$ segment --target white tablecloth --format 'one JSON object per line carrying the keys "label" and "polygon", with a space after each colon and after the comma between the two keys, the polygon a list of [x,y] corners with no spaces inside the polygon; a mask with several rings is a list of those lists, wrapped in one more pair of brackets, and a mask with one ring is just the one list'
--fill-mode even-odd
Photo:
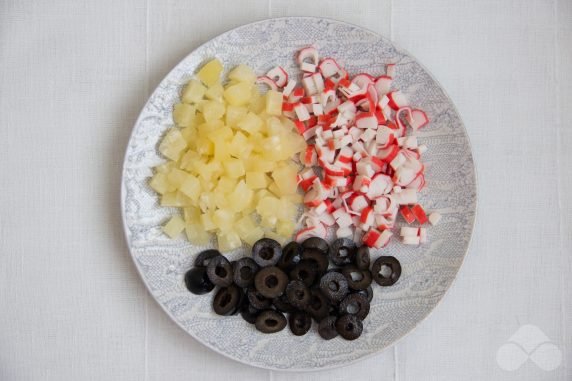
{"label": "white tablecloth", "polygon": [[[71,1],[27,1],[3,0],[0,7],[0,381],[9,380],[350,380],[572,380],[572,55],[572,0],[449,0],[417,1],[413,0],[315,1],[302,0],[192,1],[127,0]],[[170,68],[201,43],[233,27],[256,20],[287,15],[318,15],[349,21],[381,33],[412,53],[437,77],[459,108],[471,139],[478,172],[479,208],[472,246],[455,284],[432,315],[400,343],[372,358],[350,367],[309,374],[292,374],[256,369],[234,362],[206,349],[174,324],[147,293],[132,264],[123,236],[119,206],[119,187],[123,154],[132,126],[148,95]]]}

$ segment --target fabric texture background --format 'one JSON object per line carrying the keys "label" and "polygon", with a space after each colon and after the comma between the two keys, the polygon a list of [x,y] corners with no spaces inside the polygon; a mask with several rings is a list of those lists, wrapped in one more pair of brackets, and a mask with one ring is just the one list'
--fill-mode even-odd
{"label": "fabric texture background", "polygon": [[[0,380],[213,380],[238,379],[261,380],[571,380],[572,372],[572,150],[572,0],[516,0],[348,1],[254,0],[232,1],[83,1],[57,0],[46,2],[5,0],[0,3],[0,290]],[[132,263],[124,240],[119,205],[119,188],[123,157],[131,129],[150,92],[177,62],[203,42],[233,27],[265,18],[291,15],[314,15],[348,21],[381,33],[409,52],[434,74],[458,107],[472,142],[479,187],[477,222],[469,253],[454,285],[434,312],[411,334],[391,348],[360,363],[340,369],[303,374],[266,371],[239,364],[206,349],[176,326],[149,296]],[[522,326],[537,326],[562,355],[557,368],[547,371],[535,361],[544,353],[526,353],[533,358],[511,372],[497,358],[497,352]]]}

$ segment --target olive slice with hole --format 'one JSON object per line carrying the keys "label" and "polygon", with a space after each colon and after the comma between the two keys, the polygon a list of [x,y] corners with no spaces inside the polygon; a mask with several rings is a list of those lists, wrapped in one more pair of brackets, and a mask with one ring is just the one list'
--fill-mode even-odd
{"label": "olive slice with hole", "polygon": [[366,296],[367,301],[371,303],[371,302],[373,298],[373,289],[370,284],[366,289],[357,291],[356,293],[364,296],[365,298]]}
{"label": "olive slice with hole", "polygon": [[340,336],[347,340],[354,340],[358,338],[361,334],[363,330],[363,324],[361,320],[355,315],[343,315],[336,320],[336,329]]}
{"label": "olive slice with hole", "polygon": [[319,251],[325,255],[327,255],[329,251],[329,244],[324,239],[317,237],[311,237],[302,242],[302,247],[305,249],[315,249]]}
{"label": "olive slice with hole", "polygon": [[276,265],[280,258],[282,253],[282,249],[280,244],[276,241],[272,239],[268,238],[262,238],[256,242],[253,246],[252,251],[252,257],[257,264],[261,267],[272,266]]}
{"label": "olive slice with hole", "polygon": [[272,299],[272,304],[276,310],[285,313],[293,312],[297,309],[289,303],[286,293],[285,293],[280,296],[276,298]]}
{"label": "olive slice with hole", "polygon": [[312,288],[311,291],[311,297],[309,302],[305,310],[317,321],[319,322],[329,314],[330,310],[330,303],[328,299],[324,294],[319,288]]}
{"label": "olive slice with hole", "polygon": [[255,322],[255,326],[258,331],[265,333],[275,333],[281,331],[287,325],[287,321],[283,314],[277,311],[273,310],[265,310],[260,313],[257,317]]}
{"label": "olive slice with hole", "polygon": [[207,267],[207,272],[209,279],[214,285],[222,287],[227,287],[231,285],[233,281],[233,275],[232,266],[226,257],[221,255],[210,259],[209,263]]}
{"label": "olive slice with hole", "polygon": [[295,266],[289,273],[290,279],[293,280],[300,280],[309,287],[318,279],[317,272],[313,263],[305,260],[302,260],[299,264]]}
{"label": "olive slice with hole", "polygon": [[256,290],[261,294],[268,298],[275,298],[283,294],[288,282],[288,277],[282,270],[275,266],[262,268],[258,273],[256,273],[254,281]]}
{"label": "olive slice with hole", "polygon": [[256,319],[260,313],[260,310],[259,310],[255,308],[251,305],[247,303],[245,303],[241,309],[240,314],[242,318],[246,321],[251,324],[255,323]]}
{"label": "olive slice with hole", "polygon": [[310,290],[302,281],[298,280],[293,280],[288,283],[286,289],[286,293],[287,299],[290,304],[296,308],[301,309],[305,308],[309,303],[311,298],[311,294]]}
{"label": "olive slice with hole", "polygon": [[329,260],[328,256],[319,250],[315,249],[307,249],[303,249],[301,259],[309,261],[313,263],[316,269],[318,276],[320,276],[325,273],[328,269],[329,264]]}
{"label": "olive slice with hole", "polygon": [[232,286],[220,288],[216,294],[213,300],[213,309],[216,314],[226,316],[235,314],[240,309],[243,297],[243,293],[241,289],[235,285],[230,285]]}
{"label": "olive slice with hole", "polygon": [[293,269],[302,259],[302,254],[303,248],[298,242],[292,241],[285,246],[282,250],[282,254],[277,264],[278,267],[285,271],[289,271]]}
{"label": "olive slice with hole", "polygon": [[374,263],[372,267],[371,273],[374,281],[381,286],[391,286],[397,282],[401,274],[401,266],[399,261],[395,257],[389,256],[380,256]]}
{"label": "olive slice with hole", "polygon": [[365,289],[370,286],[372,282],[372,278],[371,274],[369,270],[359,270],[356,266],[350,265],[343,268],[342,273],[347,279],[349,288],[353,290],[361,290]]}
{"label": "olive slice with hole", "polygon": [[363,321],[369,313],[370,309],[370,304],[365,296],[355,293],[347,296],[343,299],[339,306],[339,311],[340,315],[350,314],[355,315],[361,320]]}
{"label": "olive slice with hole", "polygon": [[213,249],[209,249],[199,253],[195,260],[194,265],[198,267],[200,266],[203,267],[207,267],[211,259],[222,255],[218,250]]}
{"label": "olive slice with hole", "polygon": [[330,340],[338,336],[338,333],[336,329],[336,323],[337,317],[332,315],[326,317],[319,322],[318,332],[321,337],[326,340]]}
{"label": "olive slice with hole", "polygon": [[247,291],[247,297],[249,304],[253,306],[255,308],[261,310],[267,309],[269,308],[271,304],[271,300],[265,297],[261,294],[254,288],[249,288]]}
{"label": "olive slice with hole", "polygon": [[335,265],[339,266],[346,265],[352,263],[355,254],[356,248],[356,244],[351,240],[347,238],[339,238],[334,241],[330,246],[329,255],[331,260]]}
{"label": "olive slice with hole", "polygon": [[357,268],[361,270],[368,270],[370,266],[370,262],[371,260],[369,248],[366,246],[361,246],[356,250],[354,258],[354,263]]}
{"label": "olive slice with hole", "polygon": [[310,330],[312,323],[312,319],[308,313],[301,311],[295,311],[289,315],[289,327],[292,333],[297,336],[302,336],[306,334]]}
{"label": "olive slice with hole", "polygon": [[335,272],[331,272],[326,274],[321,278],[320,283],[320,289],[330,301],[336,303],[341,301],[349,292],[347,279],[343,274]]}
{"label": "olive slice with hole", "polygon": [[233,275],[234,283],[240,287],[245,288],[250,286],[254,283],[254,279],[255,275],[259,269],[259,267],[252,258],[244,257],[233,263]]}

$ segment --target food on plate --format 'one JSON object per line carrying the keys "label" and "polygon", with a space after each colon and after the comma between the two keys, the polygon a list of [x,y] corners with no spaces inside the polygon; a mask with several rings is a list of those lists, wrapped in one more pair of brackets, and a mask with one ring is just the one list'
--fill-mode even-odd
{"label": "food on plate", "polygon": [[[339,335],[346,340],[356,340],[362,333],[363,323],[370,311],[370,304],[373,297],[372,279],[381,286],[390,286],[397,282],[401,273],[399,261],[393,257],[381,257],[375,261],[369,271],[370,254],[368,246],[360,246],[346,238],[337,240],[335,245],[330,245],[322,238],[312,237],[300,243],[293,241],[282,247],[278,242],[263,237],[252,246],[252,257],[243,257],[231,263],[219,251],[211,249],[201,252],[194,261],[194,265],[184,276],[185,285],[190,292],[201,295],[212,291],[215,285],[219,287],[212,302],[215,314],[226,316],[238,314],[262,333],[273,333],[281,331],[288,325],[293,335],[304,336],[311,328],[313,319],[318,323],[317,333],[327,341]],[[330,253],[346,250],[343,261],[335,262]]]}
{"label": "food on plate", "polygon": [[174,215],[162,229],[172,239],[184,231],[191,242],[202,245],[209,243],[212,235],[216,236],[219,250],[228,251],[240,247],[243,242],[251,245],[264,236],[283,242],[291,237],[296,227],[295,221],[302,198],[297,192],[297,174],[300,166],[291,159],[306,148],[305,140],[298,134],[293,122],[282,116],[282,94],[274,90],[261,94],[256,84],[257,77],[247,65],[238,65],[229,72],[226,83],[222,81],[223,64],[215,59],[203,65],[182,91],[180,101],[173,107],[173,120],[176,126],[168,130],[157,148],[168,161],[158,166],[148,185],[160,195],[161,206],[182,208],[183,216]]}

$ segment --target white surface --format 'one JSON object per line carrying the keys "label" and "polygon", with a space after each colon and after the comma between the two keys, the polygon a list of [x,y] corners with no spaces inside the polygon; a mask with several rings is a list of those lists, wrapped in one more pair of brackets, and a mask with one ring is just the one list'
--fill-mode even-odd
{"label": "white surface", "polygon": [[[211,1],[65,1],[39,2],[14,0],[0,2],[0,219],[0,380],[221,380],[232,379],[269,380],[572,380],[572,103],[572,4],[571,0],[489,1],[326,1],[289,0]],[[413,54],[437,77],[458,107],[472,140],[479,181],[479,212],[471,250],[456,282],[437,310],[411,334],[393,348],[359,364],[337,370],[297,375],[254,369],[211,352],[180,330],[148,295],[131,262],[124,242],[119,209],[119,183],[123,153],[132,126],[149,93],[171,67],[200,43],[232,27],[263,18],[305,14],[333,17],[361,25],[386,35]],[[538,326],[562,353],[562,364],[548,372],[530,360],[515,371],[503,370],[496,360],[497,351],[524,323]]]}

